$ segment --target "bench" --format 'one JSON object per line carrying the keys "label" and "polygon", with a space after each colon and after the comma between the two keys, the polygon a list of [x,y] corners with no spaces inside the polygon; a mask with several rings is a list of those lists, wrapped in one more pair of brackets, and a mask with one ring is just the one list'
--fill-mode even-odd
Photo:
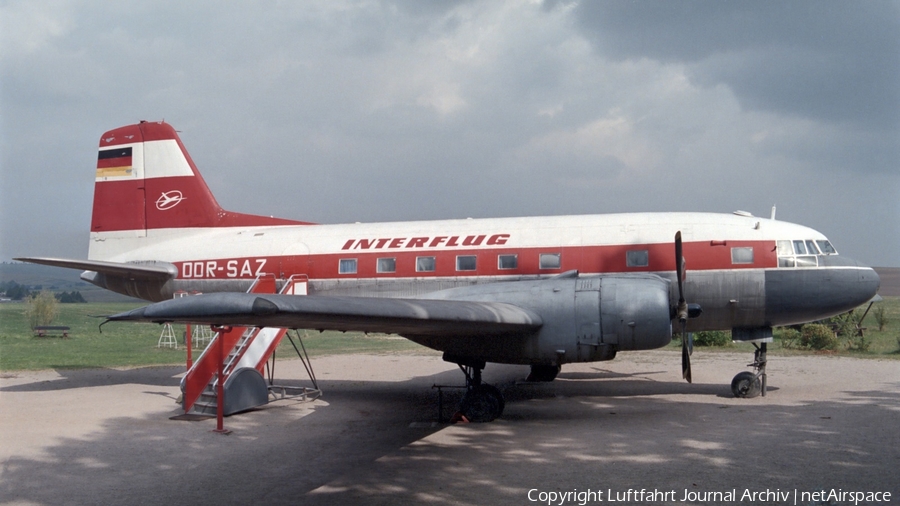
{"label": "bench", "polygon": [[71,327],[65,326],[35,326],[33,329],[35,337],[44,337],[52,335],[60,335],[64,338],[68,338],[68,333]]}

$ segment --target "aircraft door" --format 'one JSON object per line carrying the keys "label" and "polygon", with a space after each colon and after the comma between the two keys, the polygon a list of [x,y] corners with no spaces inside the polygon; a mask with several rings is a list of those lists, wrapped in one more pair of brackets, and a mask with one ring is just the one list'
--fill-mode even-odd
{"label": "aircraft door", "polygon": [[[286,280],[294,276],[298,283],[297,290],[304,292],[299,294],[307,295],[308,291],[308,278],[310,270],[308,248],[306,244],[301,242],[295,242],[283,250],[279,263],[279,268],[277,274],[279,279]],[[300,282],[305,278],[306,282]]]}

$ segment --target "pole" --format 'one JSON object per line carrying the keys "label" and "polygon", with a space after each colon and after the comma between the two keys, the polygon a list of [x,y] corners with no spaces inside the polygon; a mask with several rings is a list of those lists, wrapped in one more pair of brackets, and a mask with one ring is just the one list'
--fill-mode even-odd
{"label": "pole", "polygon": [[217,377],[217,424],[216,428],[213,432],[224,434],[230,434],[231,431],[224,428],[224,404],[225,400],[224,389],[224,336],[226,329],[221,327],[217,338],[218,342]]}
{"label": "pole", "polygon": [[186,369],[190,370],[192,366],[192,332],[191,325],[187,323],[186,328],[186,338],[187,350]]}

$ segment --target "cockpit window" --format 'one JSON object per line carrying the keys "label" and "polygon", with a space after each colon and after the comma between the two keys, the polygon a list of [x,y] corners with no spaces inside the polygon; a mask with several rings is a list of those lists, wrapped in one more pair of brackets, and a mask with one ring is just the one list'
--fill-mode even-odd
{"label": "cockpit window", "polygon": [[826,255],[837,255],[836,251],[828,240],[807,240],[782,240],[776,241],[776,249],[779,267],[816,267],[819,262],[818,257]]}
{"label": "cockpit window", "polygon": [[807,251],[810,254],[818,254],[818,251],[815,245],[815,242],[811,240],[806,240],[805,243],[806,243]]}
{"label": "cockpit window", "polygon": [[817,243],[822,253],[826,255],[832,255],[837,254],[836,250],[833,247],[831,243],[827,240],[818,240]]}
{"label": "cockpit window", "polygon": [[791,241],[783,240],[778,240],[777,243],[777,254],[779,257],[786,256],[790,256],[793,254],[793,250]]}

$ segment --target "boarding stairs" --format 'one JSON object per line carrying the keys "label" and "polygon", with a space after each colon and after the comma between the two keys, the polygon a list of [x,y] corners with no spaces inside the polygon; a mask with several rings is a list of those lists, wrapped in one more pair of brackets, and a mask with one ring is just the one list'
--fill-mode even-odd
{"label": "boarding stairs", "polygon": [[[269,399],[269,388],[263,375],[267,362],[288,330],[283,328],[231,327],[218,331],[181,381],[182,397],[182,406],[187,414],[216,415],[218,404],[217,388],[218,384],[217,372],[221,341],[225,356],[223,360],[224,414],[229,415],[266,404]],[[293,276],[283,284],[280,294],[306,295],[307,276]],[[247,293],[276,293],[276,280],[272,274],[259,276],[250,288]]]}

